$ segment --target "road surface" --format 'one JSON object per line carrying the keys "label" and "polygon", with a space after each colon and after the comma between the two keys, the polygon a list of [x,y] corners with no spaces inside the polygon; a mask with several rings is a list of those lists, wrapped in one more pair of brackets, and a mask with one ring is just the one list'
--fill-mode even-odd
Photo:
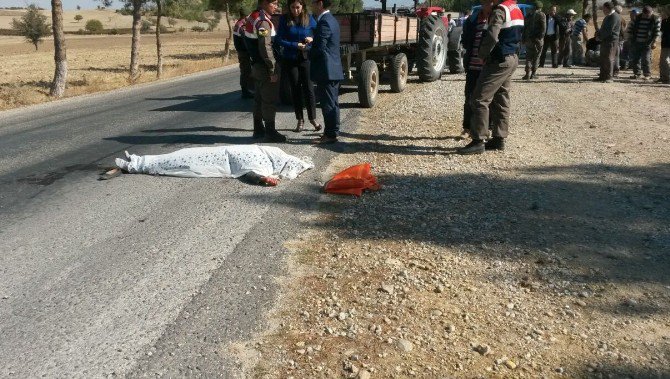
{"label": "road surface", "polygon": [[[300,214],[309,211],[319,192],[320,174],[333,151],[313,147],[307,142],[317,134],[286,132],[293,142],[281,146],[294,155],[314,157],[316,168],[294,181],[284,181],[276,188],[251,187],[236,180],[174,178],[127,174],[109,181],[96,181],[98,174],[125,150],[138,154],[170,152],[188,146],[251,143],[251,101],[239,99],[237,69],[228,68],[163,82],[0,113],[0,336],[0,377],[34,377],[181,376],[240,377],[239,364],[226,347],[229,342],[245,339],[263,327],[263,315],[272,305],[277,288],[273,278],[282,273],[282,241],[300,232]],[[343,124],[351,128],[356,119],[353,93],[344,96]],[[296,120],[288,108],[277,117],[281,129],[293,129]]]}

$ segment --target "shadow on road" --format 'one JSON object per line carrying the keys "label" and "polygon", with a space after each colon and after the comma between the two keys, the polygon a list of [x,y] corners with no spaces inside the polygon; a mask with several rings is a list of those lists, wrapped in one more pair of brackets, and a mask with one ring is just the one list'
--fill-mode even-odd
{"label": "shadow on road", "polygon": [[212,134],[164,134],[162,135],[141,135],[137,136],[129,135],[104,138],[104,140],[109,140],[131,145],[161,145],[165,147],[176,145],[202,145],[225,144],[248,144],[256,142],[250,134],[247,136],[232,136]]}
{"label": "shadow on road", "polygon": [[189,96],[179,96],[168,98],[148,98],[144,100],[153,101],[161,101],[180,102],[178,103],[150,110],[152,111],[166,112],[168,111],[191,112],[251,112],[253,105],[253,100],[248,100],[242,99],[240,90],[222,94],[205,94]]}

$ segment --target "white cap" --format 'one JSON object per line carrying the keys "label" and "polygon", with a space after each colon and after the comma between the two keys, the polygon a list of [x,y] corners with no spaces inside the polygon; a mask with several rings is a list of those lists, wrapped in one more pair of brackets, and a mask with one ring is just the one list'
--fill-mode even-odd
{"label": "white cap", "polygon": [[569,9],[566,13],[570,15],[575,15],[577,14],[573,9]]}

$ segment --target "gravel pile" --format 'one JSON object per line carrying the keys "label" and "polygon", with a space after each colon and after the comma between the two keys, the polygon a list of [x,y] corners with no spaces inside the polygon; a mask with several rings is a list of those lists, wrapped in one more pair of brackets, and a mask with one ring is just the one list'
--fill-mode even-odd
{"label": "gravel pile", "polygon": [[670,125],[670,92],[667,87],[621,81],[610,85],[590,82],[595,72],[589,69],[545,69],[539,82],[521,82],[518,70],[513,88],[513,120],[507,151],[464,157],[453,153],[467,142],[460,138],[464,77],[451,75],[433,84],[411,83],[403,94],[384,94],[376,108],[363,112],[360,128],[345,135],[346,150],[331,165],[329,173],[369,160],[384,189],[357,199],[324,195],[319,214],[304,221],[308,232],[291,243],[290,276],[283,281],[284,293],[271,317],[272,329],[247,344],[260,357],[252,372],[255,377],[307,378],[504,377],[670,377],[670,169],[667,130]]}

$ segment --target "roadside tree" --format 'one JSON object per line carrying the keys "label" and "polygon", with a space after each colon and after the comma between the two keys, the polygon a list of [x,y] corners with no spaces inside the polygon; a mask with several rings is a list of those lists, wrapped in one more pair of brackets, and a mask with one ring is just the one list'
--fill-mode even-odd
{"label": "roadside tree", "polygon": [[[140,77],[139,64],[139,59],[140,39],[142,24],[142,9],[148,2],[148,0],[123,0],[122,2],[126,8],[130,8],[132,11],[133,22],[132,23],[132,34],[130,67],[129,80],[130,82],[134,82]],[[113,4],[113,0],[99,0],[103,6],[108,7]]]}
{"label": "roadside tree", "polygon": [[92,33],[98,33],[103,31],[104,29],[102,22],[96,19],[92,19],[86,22],[85,29],[88,31]]}
{"label": "roadside tree", "polygon": [[38,50],[39,43],[43,40],[44,37],[51,35],[50,24],[47,23],[47,16],[41,14],[40,9],[34,4],[30,4],[27,8],[26,13],[19,19],[12,19],[12,28],[20,33],[26,40],[34,45],[36,50]]}
{"label": "roadside tree", "polygon": [[54,39],[54,52],[55,70],[54,75],[50,89],[50,96],[58,98],[62,96],[65,91],[68,71],[66,55],[66,49],[63,28],[63,19],[62,0],[51,0],[52,10],[52,27]]}
{"label": "roadside tree", "polygon": [[76,22],[78,22],[82,20],[83,20],[83,16],[79,14],[76,14],[74,18]]}
{"label": "roadside tree", "polygon": [[[164,0],[155,0],[156,4],[156,38],[157,60],[157,69],[156,76],[160,79],[162,75],[162,52],[161,29],[161,25],[163,10],[163,4]],[[170,20],[167,21],[170,23]]]}

